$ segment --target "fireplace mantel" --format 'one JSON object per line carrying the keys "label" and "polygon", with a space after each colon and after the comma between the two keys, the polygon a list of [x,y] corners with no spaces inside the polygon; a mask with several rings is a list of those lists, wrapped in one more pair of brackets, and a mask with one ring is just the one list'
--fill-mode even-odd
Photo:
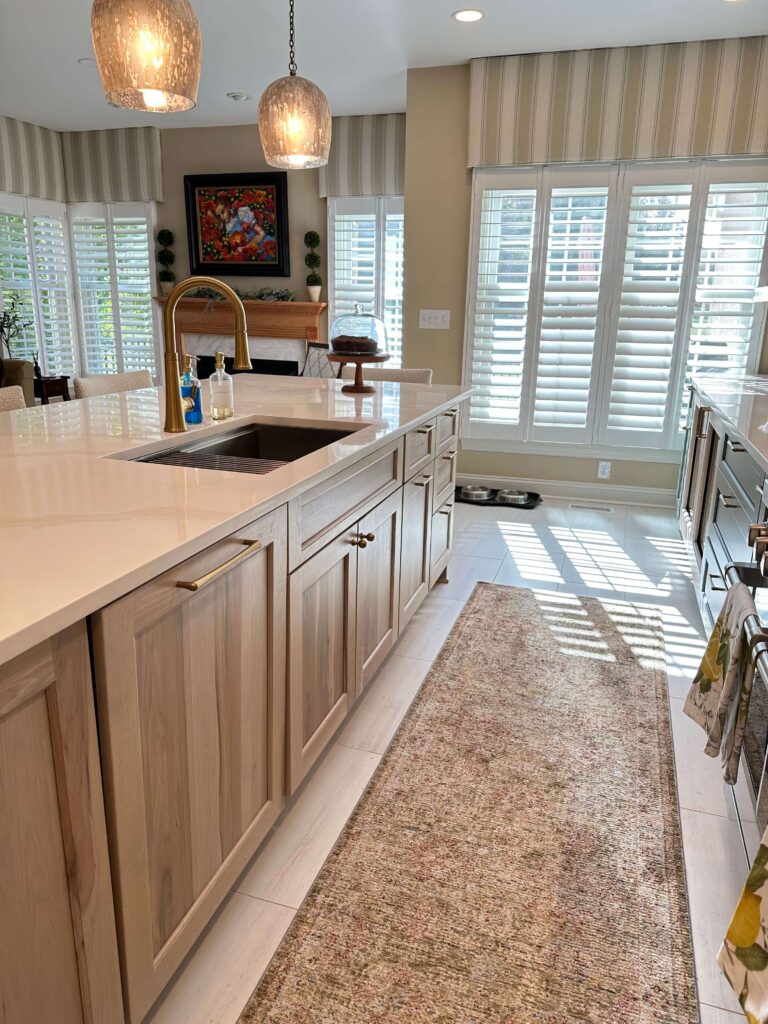
{"label": "fireplace mantel", "polygon": [[[249,336],[255,337],[298,340],[308,342],[319,341],[322,316],[327,308],[327,303],[299,302],[269,302],[249,300],[243,302],[246,312]],[[175,312],[177,331],[182,334],[224,335],[231,336],[234,330],[234,320],[231,308],[227,302],[197,298],[184,298],[179,303]],[[155,299],[161,307],[165,305],[165,297]]]}

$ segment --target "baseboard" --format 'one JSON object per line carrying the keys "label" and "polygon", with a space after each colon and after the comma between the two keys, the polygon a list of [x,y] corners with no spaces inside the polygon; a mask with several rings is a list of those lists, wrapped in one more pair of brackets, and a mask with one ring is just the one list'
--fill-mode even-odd
{"label": "baseboard", "polygon": [[510,487],[537,492],[545,497],[641,506],[671,508],[675,506],[676,492],[671,489],[638,487],[622,485],[579,483],[551,480],[541,480],[459,473],[457,478],[458,484],[483,483],[495,488]]}

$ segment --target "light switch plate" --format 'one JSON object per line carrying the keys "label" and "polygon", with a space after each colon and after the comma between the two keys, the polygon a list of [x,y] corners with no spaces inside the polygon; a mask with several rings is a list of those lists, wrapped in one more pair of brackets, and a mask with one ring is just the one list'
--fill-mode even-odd
{"label": "light switch plate", "polygon": [[420,329],[433,330],[449,330],[451,322],[451,314],[450,310],[442,310],[420,309],[419,324]]}

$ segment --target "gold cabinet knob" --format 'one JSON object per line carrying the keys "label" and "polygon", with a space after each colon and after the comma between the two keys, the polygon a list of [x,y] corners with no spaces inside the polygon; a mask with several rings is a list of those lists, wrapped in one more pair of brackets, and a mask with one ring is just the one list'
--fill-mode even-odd
{"label": "gold cabinet knob", "polygon": [[367,541],[367,542],[371,542],[375,541],[375,534],[371,533],[361,534],[361,538]]}
{"label": "gold cabinet knob", "polygon": [[364,537],[360,536],[351,540],[350,543],[354,546],[361,548],[366,548],[368,542]]}

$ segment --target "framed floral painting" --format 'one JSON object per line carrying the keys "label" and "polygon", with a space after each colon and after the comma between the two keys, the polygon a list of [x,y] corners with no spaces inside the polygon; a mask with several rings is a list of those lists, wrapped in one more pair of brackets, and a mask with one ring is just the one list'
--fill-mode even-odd
{"label": "framed floral painting", "polygon": [[287,190],[287,174],[283,172],[193,175],[184,177],[190,256],[190,270],[193,275],[229,276],[236,275],[286,277],[290,275]]}

